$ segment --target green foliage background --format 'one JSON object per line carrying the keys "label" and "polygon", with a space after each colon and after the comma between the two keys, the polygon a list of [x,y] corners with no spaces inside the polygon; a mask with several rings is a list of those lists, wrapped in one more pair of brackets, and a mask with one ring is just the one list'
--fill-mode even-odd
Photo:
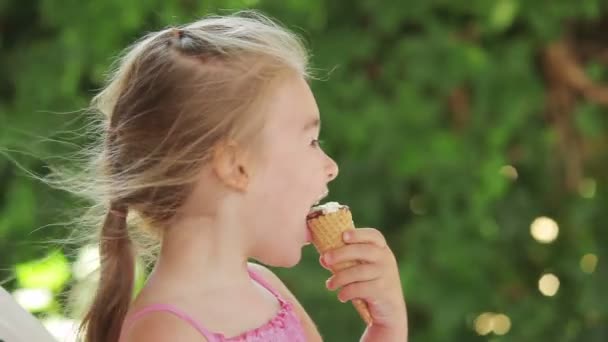
{"label": "green foliage background", "polygon": [[[313,54],[313,64],[329,77],[312,84],[323,116],[323,136],[328,152],[338,160],[342,174],[332,185],[330,199],[350,204],[357,225],[379,227],[386,235],[399,260],[409,310],[411,341],[608,341],[608,270],[608,235],[606,231],[608,183],[608,102],[602,84],[608,84],[608,4],[600,0],[523,1],[519,0],[427,1],[417,0],[353,1],[305,0],[141,1],[5,0],[0,3],[0,278],[8,289],[47,286],[58,297],[37,315],[70,315],[60,303],[60,293],[70,288],[72,254],[44,241],[66,237],[72,227],[56,223],[67,221],[78,202],[28,176],[28,172],[45,175],[48,161],[57,161],[86,142],[73,133],[84,125],[79,112],[100,87],[112,57],[144,32],[194,19],[204,14],[257,7],[306,37]],[[350,305],[341,304],[322,286],[328,274],[318,266],[316,252],[307,247],[302,264],[291,270],[276,270],[311,314],[327,341],[356,341],[364,328]],[[505,313],[512,323],[506,335],[475,333],[475,318],[482,312]],[[530,236],[530,224],[539,216],[549,216],[559,224],[559,237],[552,244],[541,244]],[[573,66],[552,55],[564,43],[585,79],[577,84],[565,75]],[[550,271],[560,279],[559,291],[552,297],[543,296],[537,287],[539,278]],[[599,260],[593,273],[584,273],[579,264],[583,255],[593,253]],[[46,260],[36,272],[26,272],[41,259]]]}

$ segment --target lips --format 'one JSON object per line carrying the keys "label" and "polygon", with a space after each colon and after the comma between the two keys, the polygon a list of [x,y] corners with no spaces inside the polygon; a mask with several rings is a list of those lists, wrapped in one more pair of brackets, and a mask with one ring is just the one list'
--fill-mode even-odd
{"label": "lips", "polygon": [[312,207],[306,217],[305,221],[306,231],[306,237],[305,235],[306,240],[306,244],[308,244],[312,243],[312,234],[308,225],[308,221],[312,218],[313,218],[319,214],[313,210],[316,207]]}
{"label": "lips", "polygon": [[312,243],[312,235],[309,228],[308,227],[307,225],[306,234],[306,244],[308,244]]}

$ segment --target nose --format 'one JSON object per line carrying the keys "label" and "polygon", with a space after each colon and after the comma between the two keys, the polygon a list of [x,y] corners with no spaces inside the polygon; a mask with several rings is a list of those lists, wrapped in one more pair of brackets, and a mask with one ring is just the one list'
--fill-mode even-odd
{"label": "nose", "polygon": [[327,156],[327,159],[326,170],[328,178],[328,182],[332,181],[337,177],[339,172],[339,168],[337,164],[331,157]]}

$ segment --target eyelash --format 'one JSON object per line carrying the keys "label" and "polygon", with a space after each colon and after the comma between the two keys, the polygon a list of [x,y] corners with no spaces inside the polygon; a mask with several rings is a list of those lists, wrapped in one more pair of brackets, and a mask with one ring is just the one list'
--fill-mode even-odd
{"label": "eyelash", "polygon": [[323,143],[323,141],[318,139],[314,139],[313,141],[312,139],[311,146],[316,147],[321,147],[321,146]]}

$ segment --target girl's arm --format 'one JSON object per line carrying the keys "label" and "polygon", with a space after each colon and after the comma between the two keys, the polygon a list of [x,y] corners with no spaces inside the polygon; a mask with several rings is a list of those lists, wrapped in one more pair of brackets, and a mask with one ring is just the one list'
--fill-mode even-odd
{"label": "girl's arm", "polygon": [[347,231],[343,235],[343,239],[346,245],[327,252],[322,255],[322,264],[331,269],[331,265],[345,262],[360,261],[357,265],[338,271],[328,279],[327,286],[330,290],[337,290],[339,299],[344,302],[359,298],[366,301],[371,313],[373,324],[367,328],[361,339],[362,342],[406,342],[408,333],[406,307],[397,262],[383,235],[379,230],[371,228],[362,228]]}
{"label": "girl's arm", "polygon": [[270,270],[264,266],[254,263],[249,263],[250,267],[259,274],[275,289],[287,300],[293,304],[296,313],[302,324],[305,331],[306,341],[313,342],[317,342],[322,341],[322,338],[312,319],[311,319],[302,306],[291,292],[279,278]]}

